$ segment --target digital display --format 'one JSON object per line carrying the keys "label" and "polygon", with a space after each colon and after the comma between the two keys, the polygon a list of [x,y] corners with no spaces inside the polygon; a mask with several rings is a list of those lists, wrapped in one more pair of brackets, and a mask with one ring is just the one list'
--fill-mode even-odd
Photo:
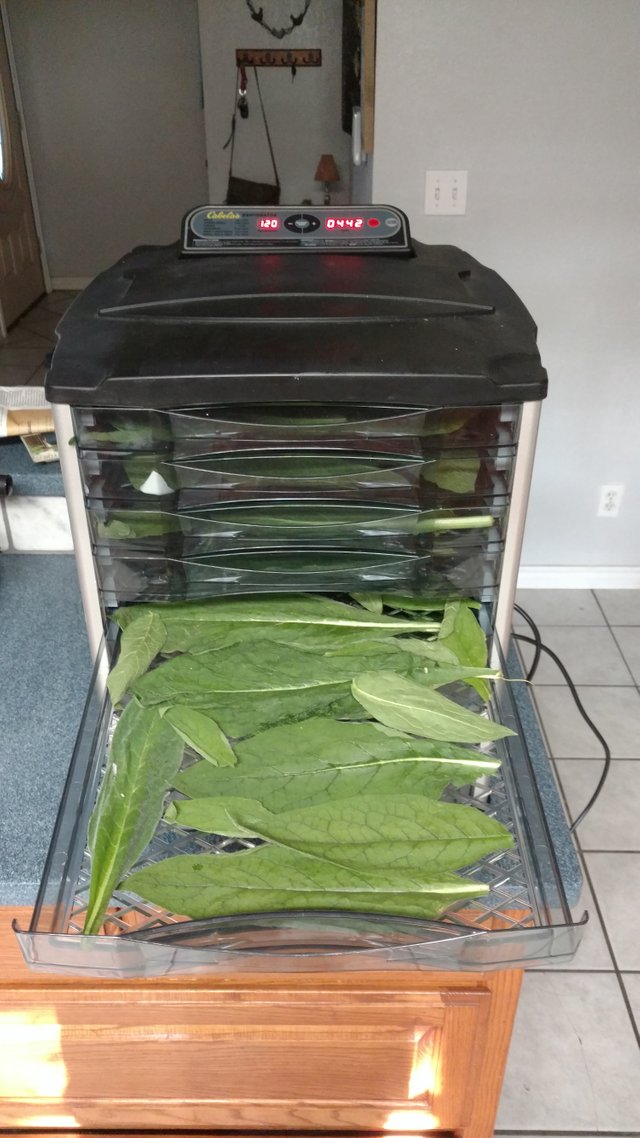
{"label": "digital display", "polygon": [[406,220],[400,211],[388,206],[349,205],[338,202],[320,205],[274,205],[266,202],[261,205],[252,206],[204,205],[189,212],[184,219],[182,252],[192,254],[256,254],[333,253],[362,255],[368,253],[410,253],[411,245]]}
{"label": "digital display", "polygon": [[361,217],[327,217],[325,220],[325,226],[327,230],[358,230],[362,228],[365,220]]}

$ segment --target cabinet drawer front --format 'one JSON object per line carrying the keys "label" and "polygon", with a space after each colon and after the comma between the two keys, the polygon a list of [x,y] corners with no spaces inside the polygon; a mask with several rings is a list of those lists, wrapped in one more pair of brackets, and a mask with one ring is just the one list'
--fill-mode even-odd
{"label": "cabinet drawer front", "polygon": [[6,1005],[1,1039],[3,1059],[0,1069],[0,1113],[11,1124],[27,1124],[39,1116],[74,1117],[78,1126],[96,1125],[98,1105],[110,1105],[120,1128],[140,1122],[140,1106],[170,1111],[177,1102],[185,1105],[181,1124],[242,1127],[358,1128],[379,1129],[446,1129],[463,1124],[469,1110],[468,1093],[480,1058],[490,994],[482,988],[439,993],[434,991],[407,998],[395,995],[384,1001],[340,995],[252,1002],[182,993],[178,1003],[162,993],[135,1003],[105,989],[92,1000],[56,995],[55,1006],[35,1008],[18,997]]}

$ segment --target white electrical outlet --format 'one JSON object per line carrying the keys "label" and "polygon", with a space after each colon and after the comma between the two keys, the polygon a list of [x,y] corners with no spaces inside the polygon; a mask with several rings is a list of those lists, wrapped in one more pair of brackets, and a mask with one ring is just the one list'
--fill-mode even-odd
{"label": "white electrical outlet", "polygon": [[429,170],[426,172],[425,195],[425,215],[462,215],[466,213],[467,186],[468,171],[464,170],[435,171]]}
{"label": "white electrical outlet", "polygon": [[613,484],[609,485],[602,485],[600,489],[597,517],[617,517],[620,511],[623,494],[625,488],[623,484]]}

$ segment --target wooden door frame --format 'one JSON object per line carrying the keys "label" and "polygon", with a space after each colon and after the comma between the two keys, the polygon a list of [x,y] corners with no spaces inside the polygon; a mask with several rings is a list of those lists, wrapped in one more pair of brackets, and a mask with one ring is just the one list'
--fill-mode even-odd
{"label": "wooden door frame", "polygon": [[[27,135],[20,89],[10,30],[6,0],[0,0],[0,21],[5,38],[11,78],[18,116],[29,191],[39,249],[39,254],[45,290],[49,294],[52,290],[52,285],[45,250],[40,214],[38,204],[31,158]],[[7,333],[2,312],[0,308],[0,337],[5,338]]]}

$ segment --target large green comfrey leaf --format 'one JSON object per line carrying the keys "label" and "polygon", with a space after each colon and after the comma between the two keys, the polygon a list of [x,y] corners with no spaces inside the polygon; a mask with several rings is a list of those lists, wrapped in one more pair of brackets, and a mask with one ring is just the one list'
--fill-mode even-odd
{"label": "large green comfrey leaf", "polygon": [[[263,913],[320,911],[325,912],[344,911],[350,913],[376,914],[426,920],[437,918],[448,908],[462,898],[456,889],[447,895],[411,894],[372,892],[360,893],[326,892],[254,891],[243,891],[235,888],[223,889],[201,883],[199,891],[194,882],[202,879],[200,873],[189,879],[186,872],[182,873],[175,885],[166,881],[169,871],[159,879],[153,871],[161,867],[157,866],[144,871],[145,877],[131,882],[131,888],[143,898],[193,919]],[[180,859],[176,858],[160,864],[172,865]]]}
{"label": "large green comfrey leaf", "polygon": [[316,652],[303,652],[296,648],[268,640],[261,640],[254,644],[243,643],[224,650],[198,655],[197,660],[212,674],[213,691],[243,691],[296,690],[347,682],[353,678],[354,670],[378,670],[391,669],[406,673],[417,668],[414,658],[392,644],[388,645],[371,644],[351,646],[352,651]]}
{"label": "large green comfrey leaf", "polygon": [[483,667],[487,660],[487,648],[485,636],[477,618],[465,602],[455,601],[446,603],[438,636],[438,641],[450,649],[462,665]]}
{"label": "large green comfrey leaf", "polygon": [[[447,602],[438,636],[438,643],[452,651],[461,665],[483,667],[487,661],[487,645],[485,636],[477,618],[464,601]],[[484,700],[490,698],[490,687],[481,679],[469,680]]]}
{"label": "large green comfrey leaf", "polygon": [[346,766],[420,759],[457,764],[461,767],[482,768],[482,773],[494,772],[499,766],[499,761],[476,750],[448,743],[414,738],[376,723],[366,722],[343,722],[320,718],[310,718],[303,722],[262,732],[242,741],[236,748],[238,758],[244,769],[251,765],[264,771],[267,766],[276,772],[284,774],[310,771],[319,764],[335,768]]}
{"label": "large green comfrey leaf", "polygon": [[355,798],[306,807],[275,814],[246,799],[202,799],[174,804],[177,821],[189,813],[189,824],[195,829],[218,834],[253,836],[334,864],[356,869],[387,870],[421,869],[434,875],[470,865],[483,856],[512,845],[510,833],[499,823],[475,808],[440,802],[414,795],[363,795]]}
{"label": "large green comfrey leaf", "polygon": [[[145,705],[176,702],[187,703],[197,700],[197,706],[215,702],[216,694],[279,692],[283,693],[350,683],[355,671],[362,670],[363,665],[349,656],[304,653],[290,647],[267,640],[259,640],[253,644],[246,642],[195,657],[186,654],[171,658],[137,681],[134,690]],[[413,655],[391,648],[389,652],[366,654],[366,670],[393,668],[407,672],[418,668]]]}
{"label": "large green comfrey leaf", "polygon": [[91,854],[91,879],[89,900],[84,930],[87,935],[99,932],[113,890],[139,857],[150,840],[161,817],[165,793],[174,780],[182,759],[183,743],[169,724],[164,721],[157,710],[145,710],[134,700],[129,703],[120,717],[112,739],[107,768],[89,826],[89,847]]}
{"label": "large green comfrey leaf", "polygon": [[257,799],[270,811],[279,812],[296,806],[311,805],[365,793],[404,793],[423,794],[438,798],[447,785],[460,786],[470,784],[483,775],[495,773],[500,762],[471,749],[409,738],[372,723],[343,722],[313,717],[299,723],[272,728],[235,745],[238,767],[230,771],[216,769],[206,762],[197,763],[177,775],[175,787],[192,798],[234,796]]}
{"label": "large green comfrey leaf", "polygon": [[352,696],[349,683],[336,685],[286,692],[253,693],[249,698],[245,693],[222,693],[210,697],[211,703],[202,706],[216,721],[227,735],[235,739],[250,735],[277,724],[295,723],[314,715],[334,718],[363,719],[363,708]]}
{"label": "large green comfrey leaf", "polygon": [[[230,796],[226,798],[214,798],[177,800],[170,803],[164,815],[165,822],[178,825],[208,833],[217,834],[229,837],[257,837],[253,827],[259,824],[268,824],[271,813],[263,807],[260,801],[236,796]],[[233,811],[241,811],[253,821],[251,826],[246,825],[235,818]]]}
{"label": "large green comfrey leaf", "polygon": [[197,655],[230,647],[243,642],[255,643],[259,640],[266,639],[304,651],[321,653],[339,651],[346,648],[353,651],[355,646],[380,644],[401,647],[403,643],[395,629],[388,631],[382,628],[356,627],[315,624],[291,623],[280,624],[264,622],[257,624],[246,622],[203,621],[198,624],[180,624],[177,620],[167,621],[167,634],[163,650],[165,655],[181,652]]}
{"label": "large green comfrey leaf", "polygon": [[411,633],[437,630],[439,623],[431,620],[411,621],[382,614],[374,614],[323,596],[299,594],[266,597],[254,596],[225,598],[196,602],[173,602],[162,604],[125,607],[116,611],[114,618],[122,628],[138,617],[141,612],[156,611],[166,623],[176,620],[184,624],[211,621],[283,624],[295,623],[377,628]]}
{"label": "large green comfrey leaf", "polygon": [[495,740],[514,734],[510,729],[470,711],[423,684],[391,672],[368,672],[355,677],[352,686],[352,693],[372,717],[389,727],[437,740],[467,743],[478,743]]}
{"label": "large green comfrey leaf", "polygon": [[488,887],[445,872],[434,878],[420,871],[397,873],[392,871],[360,872],[332,865],[279,848],[266,846],[249,852],[227,855],[179,856],[139,870],[128,879],[127,886],[146,900],[194,919],[200,919],[238,914],[287,910],[342,910],[434,918],[453,903],[484,895]]}
{"label": "large green comfrey leaf", "polygon": [[113,704],[118,704],[125,693],[138,678],[144,673],[163,646],[166,635],[165,625],[157,614],[151,612],[145,614],[126,628],[121,635],[118,661],[108,677],[107,684]]}

